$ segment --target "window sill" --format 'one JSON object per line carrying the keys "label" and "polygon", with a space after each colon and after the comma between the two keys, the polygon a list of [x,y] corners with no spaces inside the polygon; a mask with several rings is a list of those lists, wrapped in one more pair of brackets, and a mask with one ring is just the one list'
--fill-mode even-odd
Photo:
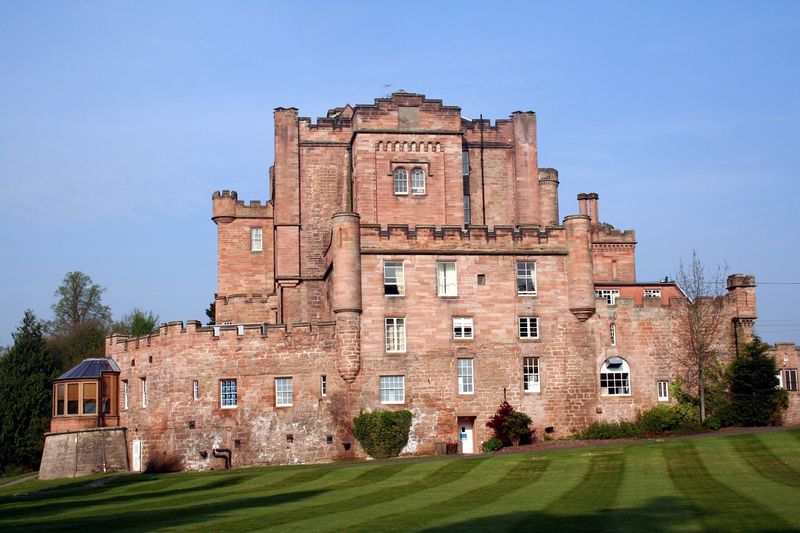
{"label": "window sill", "polygon": [[524,394],[541,394],[541,392],[540,390],[536,391],[523,390]]}
{"label": "window sill", "polygon": [[235,405],[233,406],[221,406],[220,405],[221,409],[228,410],[235,409],[239,406]]}
{"label": "window sill", "polygon": [[462,342],[465,341],[474,341],[475,339],[474,337],[464,338],[454,337],[453,340],[456,341]]}
{"label": "window sill", "polygon": [[540,341],[541,340],[540,337],[518,337],[518,340],[526,342],[536,341]]}
{"label": "window sill", "polygon": [[281,409],[282,408],[286,408],[293,407],[293,404],[284,404],[280,405],[276,405],[275,408]]}
{"label": "window sill", "polygon": [[458,297],[458,295],[443,295],[437,294],[437,297],[441,299],[457,299]]}
{"label": "window sill", "polygon": [[381,401],[381,404],[384,405],[403,405],[407,402],[403,401],[400,401],[396,402],[392,401]]}
{"label": "window sill", "polygon": [[537,293],[533,292],[534,293],[522,293],[518,292],[517,295],[517,296],[526,297],[533,297],[537,296]]}
{"label": "window sill", "polygon": [[461,396],[474,396],[475,393],[473,392],[458,392],[458,395]]}
{"label": "window sill", "polygon": [[403,298],[406,296],[403,294],[385,294],[383,295],[387,298]]}

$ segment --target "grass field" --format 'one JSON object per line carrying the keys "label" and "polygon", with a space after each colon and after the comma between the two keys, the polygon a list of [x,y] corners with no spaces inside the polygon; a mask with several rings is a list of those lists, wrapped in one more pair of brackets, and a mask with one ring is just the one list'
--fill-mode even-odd
{"label": "grass field", "polygon": [[800,430],[785,430],[724,437],[718,436],[671,441],[472,458],[408,459],[366,463],[244,469],[225,472],[106,476],[45,482],[31,481],[0,488],[0,530],[91,530],[338,531],[650,531],[800,531]]}

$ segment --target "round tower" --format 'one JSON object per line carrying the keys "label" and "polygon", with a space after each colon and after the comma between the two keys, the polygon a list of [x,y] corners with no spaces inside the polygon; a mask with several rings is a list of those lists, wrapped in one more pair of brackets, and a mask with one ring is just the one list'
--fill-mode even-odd
{"label": "round tower", "polygon": [[591,218],[587,215],[573,215],[564,218],[564,224],[566,228],[568,256],[566,261],[568,288],[568,293],[570,310],[580,321],[584,321],[595,314],[595,299],[590,236],[591,232]]}
{"label": "round tower", "polygon": [[559,183],[557,169],[551,168],[539,168],[538,175],[540,191],[540,206],[541,226],[559,225],[558,187]]}
{"label": "round tower", "polygon": [[332,218],[332,228],[331,245],[333,256],[332,291],[332,305],[336,320],[337,356],[337,364],[340,375],[348,383],[352,383],[359,373],[361,361],[360,328],[360,317],[362,310],[360,239],[360,215],[350,212],[335,213]]}

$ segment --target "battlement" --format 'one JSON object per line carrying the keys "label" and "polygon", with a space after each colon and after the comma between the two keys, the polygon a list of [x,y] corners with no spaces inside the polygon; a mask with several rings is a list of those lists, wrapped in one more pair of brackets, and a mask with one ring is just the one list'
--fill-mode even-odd
{"label": "battlement", "polygon": [[147,336],[137,337],[116,334],[106,337],[106,356],[112,357],[117,354],[148,348],[169,347],[177,347],[186,348],[211,342],[240,342],[259,339],[271,343],[285,343],[289,345],[316,343],[326,341],[335,342],[335,322],[300,323],[288,324],[260,324],[216,325],[204,326],[198,320],[190,320],[185,323],[181,321],[174,321],[162,324],[157,332]]}
{"label": "battlement", "polygon": [[450,112],[456,111],[460,114],[461,108],[457,106],[444,106],[442,99],[427,99],[424,94],[413,93],[399,90],[390,95],[389,97],[375,98],[373,104],[357,104],[355,107],[356,112],[363,110],[377,109],[384,110],[394,110],[401,106],[423,107],[427,110],[444,110]]}
{"label": "battlement", "polygon": [[238,200],[238,195],[236,191],[228,190],[215,191],[212,195],[212,220],[218,224],[226,224],[231,222],[236,218],[273,218],[273,206],[271,201],[262,204],[262,202],[257,200],[250,201],[247,205],[244,201]]}
{"label": "battlement", "polygon": [[620,230],[606,225],[598,227],[596,231],[593,235],[593,244],[626,244],[630,245],[637,244],[635,230],[630,229],[626,230]]}
{"label": "battlement", "polygon": [[391,224],[386,227],[370,224],[361,224],[361,245],[362,253],[373,251],[380,253],[397,250],[397,252],[417,250],[452,250],[460,254],[480,253],[497,254],[530,254],[565,255],[566,231],[560,226],[541,227],[537,225],[509,226],[497,226],[491,227],[474,225],[467,227],[452,225],[441,226],[425,225],[408,226]]}

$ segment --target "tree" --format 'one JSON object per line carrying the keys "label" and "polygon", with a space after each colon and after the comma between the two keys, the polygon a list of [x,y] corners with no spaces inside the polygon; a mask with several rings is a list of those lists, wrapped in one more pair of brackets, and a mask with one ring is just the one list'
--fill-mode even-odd
{"label": "tree", "polygon": [[56,377],[56,367],[43,337],[43,326],[29,309],[25,314],[21,325],[13,335],[14,344],[0,360],[0,466],[27,469],[34,469],[38,467],[43,447],[43,433],[48,430],[51,411],[51,380]]}
{"label": "tree", "polygon": [[102,304],[102,295],[105,289],[99,285],[95,284],[89,276],[80,271],[68,272],[54,294],[59,300],[52,306],[55,316],[51,324],[51,331],[62,333],[68,333],[75,328],[87,323],[93,322],[107,326],[111,323],[111,315],[110,308]]}
{"label": "tree", "polygon": [[518,446],[521,441],[524,445],[530,442],[532,433],[529,428],[531,421],[530,417],[524,413],[516,411],[507,401],[503,401],[500,405],[497,411],[489,420],[485,425],[494,431],[494,435],[505,445],[511,445]]}
{"label": "tree", "polygon": [[718,381],[721,374],[719,359],[722,353],[721,337],[725,331],[723,315],[723,303],[724,271],[720,267],[707,279],[705,269],[696,252],[693,252],[691,262],[687,265],[681,262],[678,273],[677,281],[687,298],[681,301],[674,307],[673,328],[670,337],[670,350],[675,361],[684,371],[684,380],[688,387],[696,387],[699,402],[701,421],[706,421],[707,387],[709,381]]}
{"label": "tree", "polygon": [[217,302],[213,301],[209,304],[209,306],[205,311],[206,316],[209,320],[208,325],[214,325],[216,319],[215,315],[216,311],[215,312],[216,307],[216,303]]}
{"label": "tree", "polygon": [[780,423],[783,409],[788,408],[788,395],[785,390],[778,388],[779,382],[777,375],[778,371],[775,360],[767,354],[770,348],[756,335],[752,342],[744,346],[743,353],[731,363],[729,370],[731,401],[731,415],[737,423],[746,426],[763,426]]}
{"label": "tree", "polygon": [[46,340],[54,359],[62,372],[71,368],[87,357],[102,357],[105,352],[105,341],[108,329],[105,325],[93,321],[74,327],[68,333],[53,333]]}
{"label": "tree", "polygon": [[144,311],[134,307],[132,312],[123,316],[122,320],[114,323],[111,328],[112,333],[119,333],[136,337],[149,335],[157,331],[159,322],[159,317],[150,311]]}

